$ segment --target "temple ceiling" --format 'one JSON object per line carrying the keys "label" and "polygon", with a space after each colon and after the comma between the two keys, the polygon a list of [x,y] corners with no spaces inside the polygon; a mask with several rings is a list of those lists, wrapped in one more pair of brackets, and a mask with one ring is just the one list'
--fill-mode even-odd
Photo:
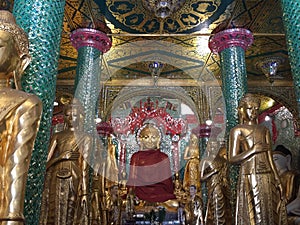
{"label": "temple ceiling", "polygon": [[[63,84],[71,84],[75,74],[77,52],[70,44],[70,32],[80,27],[97,27],[98,22],[105,20],[111,31],[113,45],[110,51],[104,54],[101,77],[103,81],[109,80],[116,82],[151,77],[151,70],[149,70],[149,64],[154,61],[159,61],[163,63],[159,76],[174,81],[188,79],[195,79],[201,82],[209,82],[220,79],[220,69],[219,56],[212,53],[208,47],[208,38],[218,31],[226,28],[239,27],[249,29],[254,34],[254,43],[245,53],[249,86],[258,84],[271,85],[291,85],[291,75],[282,20],[280,1],[274,0],[251,0],[202,1],[194,0],[180,1],[179,9],[166,18],[160,18],[147,8],[146,1],[130,0],[110,0],[104,1],[100,0],[94,1],[66,0],[65,19],[61,47],[58,80]],[[278,57],[281,61],[277,74],[274,78],[275,82],[271,84],[266,79],[261,69],[261,62],[268,57]]]}
{"label": "temple ceiling", "polygon": [[[107,24],[111,31],[108,35],[112,38],[112,48],[103,57],[101,76],[102,82],[112,86],[120,86],[130,84],[133,80],[136,85],[153,85],[150,64],[156,61],[163,63],[159,73],[159,79],[163,78],[168,80],[168,84],[175,86],[211,85],[220,84],[220,60],[218,55],[212,53],[208,46],[208,39],[217,32],[229,28],[246,28],[254,34],[254,42],[245,53],[248,82],[249,87],[264,86],[270,87],[283,86],[292,86],[292,79],[287,50],[281,8],[279,0],[207,0],[203,1],[195,0],[179,0],[175,12],[164,18],[155,15],[155,11],[151,10],[154,1],[138,0],[66,0],[62,37],[60,49],[59,65],[57,79],[57,89],[61,91],[72,91],[76,74],[77,58],[77,52],[71,44],[70,35],[73,30],[84,27],[98,28],[103,20]],[[278,57],[281,62],[272,83],[267,80],[261,69],[262,62],[269,57]],[[12,10],[13,0],[1,0],[1,7]],[[145,83],[145,79],[150,81]]]}

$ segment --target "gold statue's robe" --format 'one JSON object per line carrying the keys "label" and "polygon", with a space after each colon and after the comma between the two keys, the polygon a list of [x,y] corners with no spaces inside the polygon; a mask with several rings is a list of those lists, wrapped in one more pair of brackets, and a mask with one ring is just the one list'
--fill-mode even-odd
{"label": "gold statue's robe", "polygon": [[87,219],[80,204],[81,196],[88,193],[82,193],[82,189],[84,185],[83,180],[84,179],[83,175],[88,173],[88,167],[83,165],[87,163],[83,157],[84,152],[80,152],[83,148],[79,146],[89,146],[90,140],[88,136],[78,134],[70,130],[65,130],[56,134],[51,138],[57,142],[52,158],[48,161],[47,165],[45,181],[40,219],[40,224],[47,225],[76,225],[74,224],[87,225],[86,221]]}
{"label": "gold statue's robe", "polygon": [[205,220],[205,225],[232,225],[233,222],[232,217],[232,213],[230,203],[230,188],[228,176],[228,167],[226,159],[222,157],[218,154],[209,164],[207,168],[204,171],[202,180],[206,182],[207,189],[208,191],[207,195],[208,199]]}
{"label": "gold statue's robe", "polygon": [[15,220],[14,224],[23,224],[24,217],[23,215],[25,188],[29,166],[35,138],[38,130],[42,109],[41,101],[36,96],[12,89],[8,88],[1,88],[0,91],[0,188],[0,219],[1,225],[10,224]]}
{"label": "gold statue's robe", "polygon": [[[267,143],[266,139],[268,131],[267,128],[261,125],[251,126],[246,125],[238,125],[231,130],[232,137],[237,130],[243,131],[246,128],[249,134],[244,136],[240,136],[240,146],[242,146],[244,153],[251,150],[246,148],[261,148],[261,151],[258,151],[240,162],[240,169],[237,190],[236,225],[273,225],[286,224],[286,214],[282,209],[284,208],[283,203],[280,199],[280,195],[278,187],[278,181],[276,179],[269,160],[270,156],[268,154],[269,149],[262,150],[263,146]],[[253,146],[249,146],[249,139],[255,145]]]}

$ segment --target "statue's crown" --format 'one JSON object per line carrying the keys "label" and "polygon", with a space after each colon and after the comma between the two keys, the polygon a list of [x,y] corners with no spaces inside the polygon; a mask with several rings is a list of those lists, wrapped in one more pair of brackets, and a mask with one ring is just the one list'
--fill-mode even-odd
{"label": "statue's crown", "polygon": [[16,21],[12,13],[6,10],[0,10],[0,23],[1,23],[15,24],[16,26]]}
{"label": "statue's crown", "polygon": [[29,55],[29,43],[27,35],[23,29],[17,24],[14,16],[10,11],[6,10],[0,10],[0,30],[5,31],[11,33],[14,39],[17,43],[19,53],[21,57],[24,55]]}

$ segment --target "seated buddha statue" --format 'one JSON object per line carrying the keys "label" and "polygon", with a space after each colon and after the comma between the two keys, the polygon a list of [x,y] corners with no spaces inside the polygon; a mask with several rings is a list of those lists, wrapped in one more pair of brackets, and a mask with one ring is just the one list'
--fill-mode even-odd
{"label": "seated buddha statue", "polygon": [[291,225],[300,224],[300,172],[291,168],[292,155],[289,149],[282,145],[277,145],[273,152],[273,159],[280,178],[281,183],[283,188],[283,193],[285,197],[286,201],[287,216],[288,220],[288,224]]}
{"label": "seated buddha statue", "polygon": [[130,170],[129,177],[127,183],[127,187],[132,189],[134,193],[140,200],[144,200],[150,202],[164,202],[168,200],[175,199],[174,191],[169,158],[166,154],[160,151],[160,147],[161,135],[160,131],[155,125],[151,124],[145,124],[139,131],[137,135],[137,139],[139,144],[140,149],[132,155],[130,163]]}
{"label": "seated buddha statue", "polygon": [[31,60],[28,48],[29,44],[27,36],[23,30],[17,25],[13,16],[9,11],[4,10],[0,10],[0,79],[10,80],[13,76],[16,89],[9,87],[0,87],[0,188],[0,225],[20,225],[25,223],[23,214],[25,190],[28,170],[35,139],[38,130],[42,109],[42,104],[37,96],[21,91],[21,84],[20,80],[23,73]]}

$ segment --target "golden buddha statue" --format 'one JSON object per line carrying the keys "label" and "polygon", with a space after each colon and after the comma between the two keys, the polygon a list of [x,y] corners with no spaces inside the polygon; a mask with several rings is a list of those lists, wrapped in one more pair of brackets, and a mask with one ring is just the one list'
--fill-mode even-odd
{"label": "golden buddha statue", "polygon": [[261,100],[252,94],[246,94],[241,100],[238,107],[239,119],[240,124],[231,129],[229,137],[229,162],[240,165],[239,180],[238,180],[235,224],[242,225],[258,225],[271,225],[286,224],[286,212],[282,209],[284,205],[283,202],[282,188],[278,174],[272,158],[272,150],[270,134],[269,130],[264,126],[258,124],[258,114]]}
{"label": "golden buddha statue", "polygon": [[40,100],[36,96],[29,94],[17,89],[21,89],[20,78],[31,60],[28,48],[28,39],[24,31],[17,25],[13,16],[9,11],[0,10],[0,79],[4,79],[8,80],[13,77],[16,88],[4,87],[0,87],[0,174],[0,225],[20,225],[24,224],[24,218],[23,213],[25,189],[28,170],[34,143],[38,129],[42,110],[42,105]]}
{"label": "golden buddha statue", "polygon": [[188,198],[184,208],[185,216],[185,224],[188,225],[203,225],[204,223],[202,209],[203,211],[203,205],[202,198],[198,195],[199,191],[197,191],[197,187],[195,185],[191,185],[189,189],[190,194]]}
{"label": "golden buddha statue", "polygon": [[75,224],[88,225],[88,208],[89,208],[87,199],[88,191],[88,164],[86,158],[91,147],[91,137],[83,131],[83,116],[81,107],[78,103],[66,105],[64,109],[64,116],[65,128],[64,130],[53,135],[50,142],[48,158],[46,166],[46,172],[45,181],[40,219],[40,224],[54,224],[58,225],[65,224]]}
{"label": "golden buddha statue", "polygon": [[109,188],[113,186],[118,184],[118,176],[119,172],[117,164],[116,153],[116,147],[112,140],[112,136],[108,136],[107,141],[108,141],[107,148],[107,158],[105,168],[106,187],[107,188]]}
{"label": "golden buddha statue", "polygon": [[195,134],[191,134],[189,144],[185,149],[184,158],[187,161],[184,172],[183,185],[183,187],[185,191],[189,191],[189,189],[191,185],[195,185],[198,191],[200,191],[200,186],[201,188],[200,181],[200,162],[199,143],[198,138]]}
{"label": "golden buddha statue", "polygon": [[108,211],[108,224],[115,225],[121,225],[121,216],[122,211],[123,203],[122,199],[120,197],[119,188],[116,184],[115,186],[111,186],[109,189],[109,192],[107,192],[107,198],[106,202]]}
{"label": "golden buddha statue", "polygon": [[107,216],[107,211],[104,205],[105,201],[104,194],[105,189],[104,188],[104,180],[102,176],[94,172],[93,177],[91,199],[90,209],[89,209],[91,217],[91,222],[90,220],[91,225],[107,225],[107,219],[106,214]]}
{"label": "golden buddha statue", "polygon": [[277,169],[283,188],[283,193],[286,199],[286,206],[288,218],[288,225],[300,225],[300,172],[291,168],[292,154],[289,149],[282,145],[277,145],[273,152],[273,159]]}
{"label": "golden buddha statue", "polygon": [[132,155],[130,163],[130,169],[129,178],[127,182],[127,186],[133,189],[133,191],[138,198],[150,202],[164,202],[168,200],[175,199],[170,163],[168,156],[164,153],[160,151],[160,147],[161,135],[160,131],[155,125],[151,124],[145,124],[139,131],[137,135],[138,142],[140,146],[140,150]]}
{"label": "golden buddha statue", "polygon": [[208,192],[207,194],[208,198],[207,207],[205,218],[205,225],[230,225],[233,223],[230,202],[230,189],[228,173],[228,166],[226,154],[226,147],[224,142],[221,143],[220,148],[218,142],[214,141],[209,143],[207,147],[207,156],[202,162],[201,177],[201,181],[205,181]]}

